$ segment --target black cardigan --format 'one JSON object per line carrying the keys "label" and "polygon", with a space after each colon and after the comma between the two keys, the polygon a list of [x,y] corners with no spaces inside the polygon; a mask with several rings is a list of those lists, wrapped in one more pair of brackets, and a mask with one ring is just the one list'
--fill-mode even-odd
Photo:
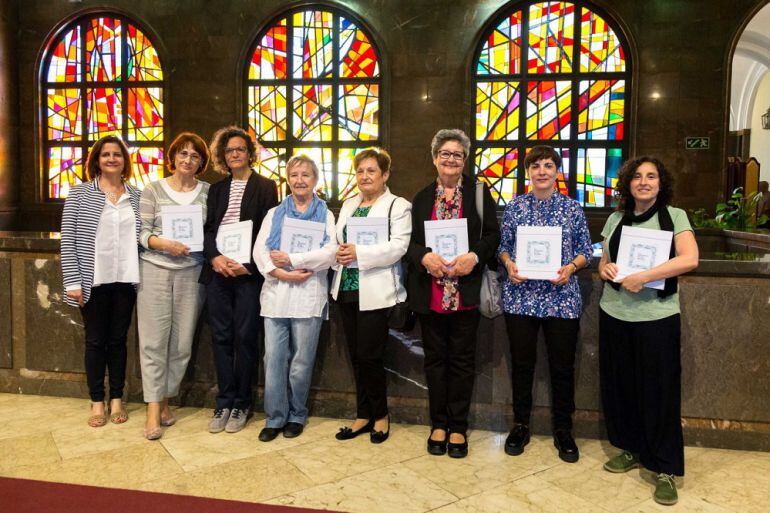
{"label": "black cardigan", "polygon": [[[211,266],[211,260],[221,254],[216,247],[216,236],[228,205],[232,175],[210,186],[207,201],[207,215],[204,227],[204,246],[203,251],[205,259],[198,282],[205,284],[210,282],[214,272]],[[251,247],[253,247],[264,217],[269,210],[278,204],[277,189],[275,182],[252,171],[245,188],[241,204],[240,221],[253,220],[253,225]],[[261,276],[257,269],[252,257],[251,262],[243,265],[255,278],[261,280]]]}
{"label": "black cardigan", "polygon": [[[459,278],[458,285],[463,305],[478,305],[480,301],[480,290],[484,263],[496,268],[496,253],[500,240],[500,232],[496,212],[496,206],[487,186],[484,184],[483,229],[476,208],[476,195],[474,179],[464,175],[462,183],[467,184],[463,186],[463,217],[467,219],[469,248],[479,257],[479,261],[470,274]],[[408,265],[407,286],[410,307],[414,312],[426,314],[430,312],[431,284],[432,279],[420,261],[432,249],[425,247],[424,221],[430,221],[438,182],[434,181],[416,194],[412,202],[412,233],[409,247],[405,256]]]}

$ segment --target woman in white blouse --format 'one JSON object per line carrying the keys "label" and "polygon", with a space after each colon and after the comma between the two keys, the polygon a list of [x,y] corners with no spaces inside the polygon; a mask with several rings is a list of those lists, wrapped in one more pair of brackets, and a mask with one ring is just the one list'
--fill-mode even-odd
{"label": "woman in white blouse", "polygon": [[[343,427],[336,435],[337,440],[347,440],[369,431],[371,443],[383,443],[389,436],[389,420],[387,402],[386,376],[383,359],[389,331],[388,318],[391,308],[398,303],[406,300],[406,292],[403,285],[401,259],[407,251],[412,230],[411,217],[411,204],[403,198],[393,195],[386,185],[390,175],[391,158],[386,151],[375,148],[369,148],[356,153],[354,160],[356,181],[360,194],[347,200],[341,207],[337,228],[338,251],[336,260],[341,267],[336,274],[332,288],[332,296],[338,303],[354,375],[357,398],[357,413],[352,425]],[[387,218],[389,237],[370,245],[357,244],[347,239],[347,221],[354,217]]]}
{"label": "woman in white blouse", "polygon": [[[319,169],[311,158],[298,154],[289,160],[286,167],[286,178],[292,193],[279,205],[269,210],[263,221],[253,249],[253,258],[260,272],[265,278],[260,297],[261,309],[265,330],[265,393],[264,400],[266,423],[259,435],[260,441],[269,442],[282,432],[285,438],[293,438],[302,434],[308,413],[306,404],[310,387],[317,345],[322,322],[327,316],[327,270],[334,264],[336,249],[334,215],[314,192],[319,178]],[[316,235],[308,247],[282,252],[282,236],[287,229],[286,222],[289,218],[316,223]]]}
{"label": "woman in white blouse", "polygon": [[[146,250],[141,253],[140,269],[142,281],[137,295],[137,313],[143,394],[148,406],[144,434],[147,439],[156,440],[162,436],[162,426],[172,426],[176,420],[169,407],[168,399],[177,395],[191,355],[193,339],[204,298],[204,286],[197,282],[204,259],[201,247],[194,249],[173,238],[173,227],[163,225],[163,213],[173,207],[186,206],[199,218],[202,239],[202,225],[206,215],[206,206],[209,184],[195,178],[208,166],[209,154],[206,143],[196,134],[185,132],[175,138],[169,147],[167,155],[170,176],[147,185],[141,196],[140,209],[142,225],[139,241]],[[194,224],[187,229],[194,231]]]}
{"label": "woman in white blouse", "polygon": [[137,237],[140,229],[139,205],[140,191],[126,182],[131,174],[131,164],[129,152],[122,140],[114,136],[106,136],[96,142],[88,156],[86,170],[89,181],[73,187],[65,203],[61,231],[61,260],[66,303],[80,307],[85,329],[85,367],[91,403],[90,427],[103,427],[107,421],[104,384],[105,370],[109,369],[109,397],[110,421],[117,424],[126,422],[128,418],[122,402],[127,356],[126,340],[136,299],[136,285],[140,281]]}

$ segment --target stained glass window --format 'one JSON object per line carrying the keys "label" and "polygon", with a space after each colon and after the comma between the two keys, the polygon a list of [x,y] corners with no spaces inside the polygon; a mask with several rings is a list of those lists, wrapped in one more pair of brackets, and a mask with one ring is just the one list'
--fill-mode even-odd
{"label": "stained glass window", "polygon": [[584,207],[609,207],[612,203],[612,192],[620,165],[629,152],[625,127],[629,114],[627,95],[630,82],[630,65],[627,48],[621,34],[610,18],[586,2],[530,2],[517,4],[495,20],[484,34],[476,53],[472,94],[475,102],[473,141],[474,172],[489,184],[498,205],[503,206],[518,195],[529,191],[530,183],[524,165],[524,156],[537,144],[550,144],[563,156],[562,170],[557,178],[557,186],[561,192],[578,199]]}
{"label": "stained glass window", "polygon": [[86,180],[85,163],[89,151],[95,141],[106,135],[117,135],[127,142],[132,156],[134,175],[131,182],[139,187],[162,176],[164,139],[164,77],[158,54],[148,36],[131,21],[122,16],[97,14],[83,17],[67,25],[49,44],[40,73],[43,172],[46,198],[52,200],[66,199],[72,186]]}
{"label": "stained glass window", "polygon": [[281,195],[287,193],[283,176],[285,164],[292,155],[303,152],[315,160],[321,172],[318,185],[327,201],[340,202],[357,193],[352,165],[355,154],[363,148],[380,145],[380,116],[381,78],[378,54],[371,35],[353,15],[334,8],[316,8],[300,7],[281,14],[258,35],[250,55],[244,90],[245,107],[244,118],[250,132],[263,146],[258,172],[278,182]]}

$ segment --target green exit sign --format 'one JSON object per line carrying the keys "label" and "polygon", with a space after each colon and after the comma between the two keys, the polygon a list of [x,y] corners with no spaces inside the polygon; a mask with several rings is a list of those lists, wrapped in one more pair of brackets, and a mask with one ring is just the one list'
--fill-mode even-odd
{"label": "green exit sign", "polygon": [[685,144],[687,149],[701,150],[710,148],[710,137],[686,137]]}

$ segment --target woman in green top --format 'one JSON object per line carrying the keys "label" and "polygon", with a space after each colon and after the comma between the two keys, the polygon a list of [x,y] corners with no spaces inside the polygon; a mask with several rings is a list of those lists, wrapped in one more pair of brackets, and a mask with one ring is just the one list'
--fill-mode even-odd
{"label": "woman in green top", "polygon": [[[616,193],[619,199],[618,210],[609,217],[602,232],[604,239],[604,251],[599,266],[600,277],[606,281],[600,305],[600,369],[602,400],[609,441],[624,452],[604,463],[604,468],[610,472],[623,473],[641,465],[658,474],[654,498],[660,504],[674,504],[678,500],[674,477],[684,475],[684,456],[680,412],[681,378],[680,351],[680,313],[677,277],[696,268],[698,264],[698,248],[685,211],[669,206],[673,190],[671,176],[660,160],[644,156],[626,162],[619,173]],[[668,260],[662,264],[630,274],[618,280],[619,270],[616,260],[623,226],[628,226],[673,232],[673,240]],[[664,279],[663,290],[645,288],[645,284]]]}

